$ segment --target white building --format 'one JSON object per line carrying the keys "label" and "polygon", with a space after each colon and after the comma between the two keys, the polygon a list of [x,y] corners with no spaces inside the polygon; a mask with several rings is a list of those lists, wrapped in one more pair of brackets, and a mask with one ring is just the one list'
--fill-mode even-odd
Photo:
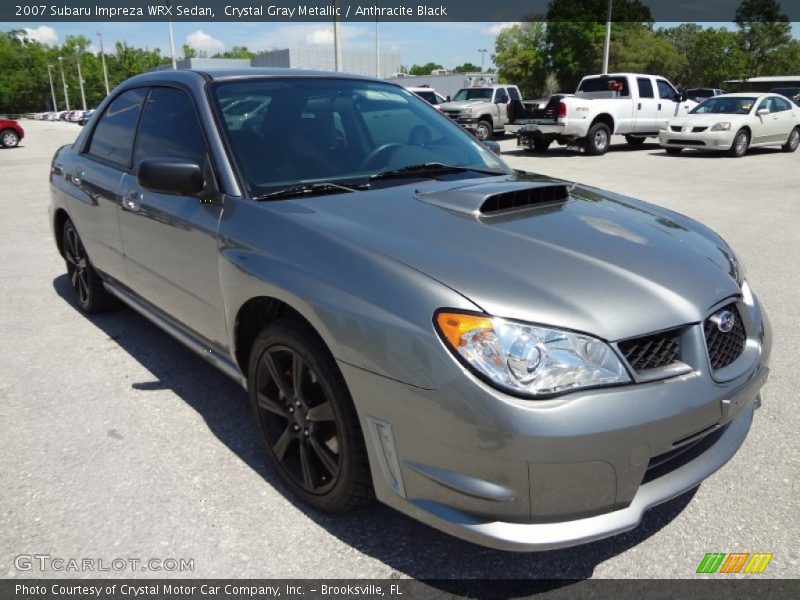
{"label": "white building", "polygon": [[[258,67],[301,68],[324,70],[335,70],[335,58],[333,49],[288,48],[259,54],[252,59],[251,66]],[[376,52],[343,51],[341,71],[372,76],[376,76]],[[380,56],[380,62],[381,78],[389,78],[400,70],[401,60],[400,53],[382,52]]]}

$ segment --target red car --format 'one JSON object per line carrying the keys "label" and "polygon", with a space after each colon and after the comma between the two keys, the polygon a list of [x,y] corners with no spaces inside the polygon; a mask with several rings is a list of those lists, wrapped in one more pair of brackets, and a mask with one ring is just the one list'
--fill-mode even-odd
{"label": "red car", "polygon": [[6,148],[12,148],[17,146],[19,142],[24,136],[24,130],[15,120],[0,119],[0,145]]}

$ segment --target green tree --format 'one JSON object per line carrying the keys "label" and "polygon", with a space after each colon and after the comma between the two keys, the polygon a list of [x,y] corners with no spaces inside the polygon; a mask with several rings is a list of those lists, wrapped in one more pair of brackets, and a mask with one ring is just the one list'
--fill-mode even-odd
{"label": "green tree", "polygon": [[436,63],[430,62],[423,65],[419,65],[415,64],[409,69],[408,73],[412,75],[430,75],[434,70],[438,70],[443,69],[443,66]]}
{"label": "green tree", "polygon": [[655,73],[666,77],[674,82],[686,69],[688,61],[687,57],[677,52],[675,46],[670,40],[655,34],[647,28],[626,28],[619,31],[610,49],[609,71],[616,72]]}
{"label": "green tree", "polygon": [[746,75],[750,77],[765,74],[774,67],[776,61],[789,44],[791,40],[791,27],[788,17],[780,11],[780,4],[775,0],[744,0],[737,9],[735,17],[735,22],[739,28],[742,50],[747,54]]}
{"label": "green tree", "polygon": [[246,46],[234,46],[231,50],[227,50],[224,52],[213,55],[212,58],[235,59],[249,59],[254,57],[256,53],[250,52]]}
{"label": "green tree", "polygon": [[469,62],[466,62],[453,68],[451,72],[454,73],[461,73],[480,72],[481,70],[480,66],[474,64]]}
{"label": "green tree", "polygon": [[[607,0],[551,0],[546,15],[547,26],[546,46],[552,69],[556,74],[564,91],[573,91],[583,76],[601,71],[603,48],[605,36],[605,23],[607,19]],[[617,40],[631,30],[652,29],[653,20],[649,8],[638,0],[614,0],[612,7],[612,50]]]}
{"label": "green tree", "polygon": [[491,58],[498,69],[498,74],[501,81],[517,84],[525,97],[533,97],[539,94],[544,85],[544,81],[547,74],[547,62],[545,46],[545,25],[540,21],[528,21],[511,26],[501,31],[497,36],[495,42],[495,51]]}

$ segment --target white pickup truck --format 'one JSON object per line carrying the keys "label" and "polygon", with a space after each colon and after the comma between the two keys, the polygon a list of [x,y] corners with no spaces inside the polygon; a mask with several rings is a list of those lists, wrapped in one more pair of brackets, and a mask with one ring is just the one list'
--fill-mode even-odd
{"label": "white pickup truck", "polygon": [[625,135],[627,142],[634,146],[642,145],[647,137],[657,137],[661,124],[676,116],[686,113],[696,106],[696,102],[684,99],[671,83],[663,77],[644,74],[616,73],[617,74],[587,76],[582,79],[575,95],[554,95],[543,109],[533,110],[521,103],[509,103],[509,122],[504,128],[518,135],[518,144],[538,152],[545,152],[554,140],[563,145],[581,145],[588,155],[601,155],[608,151],[612,134]]}
{"label": "white pickup truck", "polygon": [[521,93],[516,85],[497,84],[489,86],[469,87],[460,89],[449,102],[439,105],[440,110],[463,127],[474,134],[479,140],[485,140],[496,134],[502,134],[509,121],[509,115],[508,108],[512,102],[522,103]]}

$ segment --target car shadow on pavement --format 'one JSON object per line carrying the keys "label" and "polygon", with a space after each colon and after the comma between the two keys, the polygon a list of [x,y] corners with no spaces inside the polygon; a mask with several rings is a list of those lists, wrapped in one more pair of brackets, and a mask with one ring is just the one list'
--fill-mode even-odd
{"label": "car shadow on pavement", "polygon": [[[377,502],[353,513],[338,515],[320,513],[298,502],[267,465],[261,441],[256,431],[246,392],[232,380],[135,311],[124,308],[111,312],[88,316],[79,311],[67,275],[62,275],[53,280],[54,291],[84,318],[89,320],[153,375],[156,381],[134,382],[132,388],[138,390],[170,390],[202,416],[211,432],[270,485],[286,497],[299,511],[355,550],[382,562],[392,569],[392,575],[413,577],[449,593],[471,595],[463,580],[474,579],[514,580],[503,584],[508,595],[526,595],[542,590],[540,579],[580,580],[591,577],[597,565],[639,544],[656,533],[681,513],[695,494],[696,488],[646,512],[640,526],[633,530],[610,538],[573,548],[536,553],[513,553],[494,550],[469,543],[437,531]],[[545,585],[568,585],[570,581]]]}

